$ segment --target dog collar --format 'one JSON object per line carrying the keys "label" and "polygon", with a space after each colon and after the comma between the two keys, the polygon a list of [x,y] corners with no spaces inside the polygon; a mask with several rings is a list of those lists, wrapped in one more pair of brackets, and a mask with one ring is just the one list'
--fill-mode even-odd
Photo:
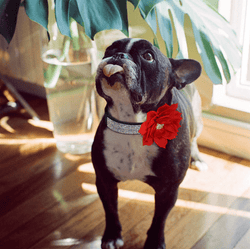
{"label": "dog collar", "polygon": [[141,127],[142,123],[133,123],[123,122],[116,119],[106,110],[105,112],[105,116],[107,127],[113,131],[117,132],[118,133],[129,135],[140,135],[139,131]]}
{"label": "dog collar", "polygon": [[159,147],[166,148],[168,141],[173,139],[177,137],[178,130],[181,126],[180,123],[182,119],[182,115],[177,109],[179,104],[173,104],[169,106],[168,104],[164,104],[164,105],[158,108],[157,111],[149,111],[147,114],[147,120],[142,123],[132,123],[122,122],[116,119],[110,115],[106,107],[105,113],[106,123],[108,128],[118,133],[130,135],[137,135],[141,134],[143,137],[143,145],[151,145],[155,142]]}

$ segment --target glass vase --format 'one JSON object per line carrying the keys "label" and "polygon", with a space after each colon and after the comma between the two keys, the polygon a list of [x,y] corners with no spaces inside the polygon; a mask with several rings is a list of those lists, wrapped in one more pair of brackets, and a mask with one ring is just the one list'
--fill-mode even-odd
{"label": "glass vase", "polygon": [[97,94],[95,90],[95,76],[97,65],[97,50],[94,42],[89,39],[85,34],[83,28],[72,19],[70,24],[71,34],[72,38],[62,35],[57,28],[56,22],[52,22],[49,27],[50,41],[48,41],[47,32],[44,32],[42,38],[42,58],[44,66],[44,85],[46,90],[50,119],[53,123],[54,129],[53,133],[56,140],[57,147],[61,152],[75,154],[82,154],[90,151],[93,140],[94,133],[103,114],[103,102]]}

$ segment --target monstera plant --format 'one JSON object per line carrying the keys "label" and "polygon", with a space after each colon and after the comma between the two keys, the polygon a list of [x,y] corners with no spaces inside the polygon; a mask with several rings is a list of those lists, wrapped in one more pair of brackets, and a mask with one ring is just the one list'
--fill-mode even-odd
{"label": "monstera plant", "polygon": [[[165,42],[166,53],[169,57],[173,57],[174,43],[174,34],[176,34],[178,45],[178,51],[177,58],[188,58],[187,44],[185,34],[185,19],[189,18],[191,22],[193,33],[198,51],[202,59],[205,71],[214,84],[222,84],[222,72],[228,83],[232,75],[240,66],[241,49],[237,41],[236,35],[227,21],[214,9],[202,0],[92,0],[54,0],[55,4],[55,14],[58,26],[62,34],[71,37],[70,22],[72,18],[84,27],[85,33],[92,39],[98,31],[114,29],[119,30],[128,36],[128,25],[127,2],[132,3],[135,9],[139,8],[141,15],[150,27],[155,35],[154,42],[157,47],[158,41],[156,35],[158,31]],[[27,14],[30,19],[40,24],[47,29],[48,25],[48,0],[0,0],[0,32],[8,42],[11,42],[15,29],[19,7],[24,7]]]}

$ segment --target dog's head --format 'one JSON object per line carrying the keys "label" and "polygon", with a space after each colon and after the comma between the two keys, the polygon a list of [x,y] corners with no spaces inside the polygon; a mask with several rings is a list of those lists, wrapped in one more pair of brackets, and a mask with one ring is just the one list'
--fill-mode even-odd
{"label": "dog's head", "polygon": [[114,103],[113,99],[121,97],[125,94],[130,101],[135,111],[136,112],[143,109],[146,106],[156,106],[167,93],[171,89],[174,87],[181,89],[198,78],[201,72],[201,66],[197,61],[191,60],[179,60],[169,59],[160,52],[161,51],[147,41],[142,39],[132,39],[127,38],[117,41],[107,48],[102,61],[99,65],[96,78],[96,87],[99,95],[106,99],[108,105],[112,106]]}

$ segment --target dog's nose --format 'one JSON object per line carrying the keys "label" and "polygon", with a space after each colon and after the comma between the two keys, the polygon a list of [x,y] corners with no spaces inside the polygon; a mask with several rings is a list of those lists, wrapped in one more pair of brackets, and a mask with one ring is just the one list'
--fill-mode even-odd
{"label": "dog's nose", "polygon": [[129,58],[127,54],[125,53],[120,52],[118,53],[117,53],[114,55],[113,56],[114,59],[128,59]]}

